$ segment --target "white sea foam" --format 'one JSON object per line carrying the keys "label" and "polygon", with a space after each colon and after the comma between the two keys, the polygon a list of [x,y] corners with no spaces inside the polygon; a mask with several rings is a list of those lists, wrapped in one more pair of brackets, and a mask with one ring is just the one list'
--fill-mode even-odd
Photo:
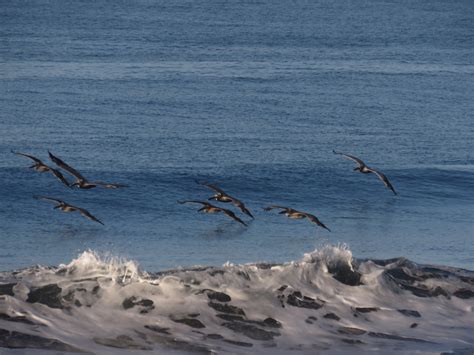
{"label": "white sea foam", "polygon": [[[467,348],[474,349],[474,297],[474,274],[468,271],[442,267],[426,267],[401,259],[386,261],[355,261],[347,245],[326,246],[307,254],[299,261],[282,264],[258,264],[236,265],[228,263],[221,267],[200,267],[149,274],[141,271],[135,262],[86,251],[68,264],[53,268],[36,267],[1,275],[0,295],[0,346],[7,347],[23,342],[23,346],[62,350],[79,349],[96,353],[175,352],[285,353],[289,351],[308,353],[325,350],[330,352],[411,351],[429,352]],[[34,338],[28,342],[15,338],[21,333],[58,341],[51,346]]]}

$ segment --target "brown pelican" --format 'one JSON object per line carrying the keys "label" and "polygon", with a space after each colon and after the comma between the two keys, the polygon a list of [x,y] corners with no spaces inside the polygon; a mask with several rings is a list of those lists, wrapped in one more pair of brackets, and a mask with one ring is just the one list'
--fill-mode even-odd
{"label": "brown pelican", "polygon": [[249,216],[253,219],[254,217],[241,201],[236,198],[231,196],[226,193],[221,189],[215,185],[211,184],[201,183],[200,182],[196,180],[196,183],[207,187],[215,191],[216,193],[211,197],[207,200],[214,200],[225,203],[231,203],[238,208],[245,214]]}
{"label": "brown pelican", "polygon": [[46,172],[50,172],[60,181],[65,185],[70,188],[70,185],[66,178],[64,177],[60,171],[49,166],[45,164],[39,159],[31,155],[22,153],[20,152],[15,152],[12,150],[11,152],[17,155],[19,155],[32,159],[35,163],[29,167],[41,173]]}
{"label": "brown pelican", "polygon": [[273,209],[281,209],[283,210],[278,213],[281,214],[285,214],[288,218],[295,219],[302,219],[306,218],[310,221],[327,230],[330,231],[330,229],[326,227],[323,223],[321,223],[317,217],[311,214],[304,212],[298,211],[288,207],[279,206],[273,205],[275,206],[271,206],[264,208],[265,211],[269,211]]}
{"label": "brown pelican", "polygon": [[65,170],[76,178],[76,182],[70,185],[72,187],[76,186],[82,189],[90,189],[99,186],[106,188],[114,189],[124,187],[129,187],[123,184],[107,183],[99,181],[91,182],[85,178],[76,170],[48,151],[49,156],[52,161],[61,168]]}
{"label": "brown pelican", "polygon": [[53,198],[42,196],[35,195],[34,198],[37,199],[51,201],[55,202],[58,204],[53,208],[55,209],[59,209],[63,211],[64,212],[72,212],[77,211],[83,216],[91,220],[101,224],[104,225],[102,222],[91,214],[85,209],[74,206],[67,203],[61,200]]}
{"label": "brown pelican", "polygon": [[358,171],[365,174],[372,173],[373,173],[378,176],[380,180],[384,183],[384,185],[388,188],[396,195],[398,195],[397,194],[394,188],[386,176],[382,173],[381,172],[369,167],[360,159],[354,156],[346,154],[333,150],[333,153],[341,155],[351,160],[355,161],[358,165],[359,166],[353,169],[354,171]]}
{"label": "brown pelican", "polygon": [[213,205],[207,202],[200,201],[194,200],[188,200],[186,201],[179,201],[177,202],[181,204],[190,203],[195,203],[203,205],[204,206],[197,211],[202,211],[206,213],[218,213],[222,212],[231,218],[247,227],[247,224],[244,222],[239,218],[231,211],[227,209],[221,208]]}

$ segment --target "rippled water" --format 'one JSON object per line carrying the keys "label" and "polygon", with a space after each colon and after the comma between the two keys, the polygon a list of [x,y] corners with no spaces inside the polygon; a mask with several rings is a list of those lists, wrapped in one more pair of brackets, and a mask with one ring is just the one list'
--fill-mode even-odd
{"label": "rippled water", "polygon": [[[474,269],[474,236],[473,75],[472,2],[410,1],[396,3],[381,1],[307,1],[191,2],[138,1],[132,2],[20,1],[0,7],[0,222],[0,271],[37,264],[58,265],[88,248],[134,259],[149,271],[199,264],[216,266],[226,262],[289,261],[322,244],[348,242],[355,256],[381,258],[404,256],[416,261],[451,265]],[[69,191],[48,174],[39,175],[28,169],[29,160],[10,154],[11,149],[33,154],[47,162],[48,149],[92,179],[128,183],[131,188],[120,190]],[[196,214],[194,206],[177,205],[176,199],[206,199],[210,192],[194,183],[194,179],[213,182],[245,202],[256,218],[245,229],[224,216]],[[394,197],[375,176],[352,173],[353,164],[332,153],[332,148],[357,155],[386,174],[400,194]],[[32,194],[45,194],[86,208],[106,223],[104,228],[76,215],[52,211],[49,203],[32,199]],[[268,204],[283,204],[315,214],[332,230],[331,234],[305,221],[295,221],[261,210]]]}

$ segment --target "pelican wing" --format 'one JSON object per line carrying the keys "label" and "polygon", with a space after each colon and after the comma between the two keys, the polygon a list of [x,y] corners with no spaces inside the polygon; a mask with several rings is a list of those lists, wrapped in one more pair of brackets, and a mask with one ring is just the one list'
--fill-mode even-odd
{"label": "pelican wing", "polygon": [[302,212],[301,213],[306,216],[306,218],[312,222],[325,229],[329,231],[331,230],[325,226],[317,217],[311,214]]}
{"label": "pelican wing", "polygon": [[360,159],[354,156],[346,154],[333,150],[334,155],[335,154],[338,154],[343,156],[349,159],[354,161],[361,167],[366,166],[366,164]]}
{"label": "pelican wing", "polygon": [[81,215],[89,219],[90,220],[94,221],[103,225],[105,224],[91,214],[85,209],[73,206],[71,206],[77,209]]}
{"label": "pelican wing", "polygon": [[287,211],[291,210],[291,208],[282,206],[273,205],[271,206],[265,207],[264,209],[265,211],[269,211],[273,209],[282,209]]}
{"label": "pelican wing", "polygon": [[197,184],[208,187],[209,188],[219,193],[220,194],[228,196],[224,191],[215,185],[213,184],[209,184],[200,182],[197,180],[195,180]]}
{"label": "pelican wing", "polygon": [[60,204],[67,204],[62,200],[61,200],[49,197],[37,195],[34,195],[33,198],[40,200],[44,200],[56,202]]}
{"label": "pelican wing", "polygon": [[39,159],[31,155],[19,152],[14,152],[12,149],[11,151],[12,153],[18,155],[24,156],[29,158],[36,162],[37,163],[44,165],[44,163]]}
{"label": "pelican wing", "polygon": [[200,204],[211,207],[216,207],[210,204],[211,203],[195,200],[186,200],[184,201],[177,201],[179,204],[194,203]]}
{"label": "pelican wing", "polygon": [[60,181],[65,185],[70,188],[71,187],[70,184],[60,171],[56,169],[49,167],[52,174]]}
{"label": "pelican wing", "polygon": [[129,187],[128,185],[117,183],[110,183],[99,181],[95,181],[94,184],[96,184],[104,188],[115,189],[120,188]]}
{"label": "pelican wing", "polygon": [[247,226],[248,225],[244,222],[234,214],[235,213],[227,209],[221,208],[219,209],[226,214],[228,216],[238,222],[244,225],[245,226]]}
{"label": "pelican wing", "polygon": [[76,170],[48,151],[50,159],[57,165],[61,168],[65,170],[80,180],[86,181],[86,179]]}
{"label": "pelican wing", "polygon": [[386,176],[382,173],[374,169],[370,169],[370,171],[377,175],[382,182],[383,182],[385,186],[391,190],[396,196],[397,194],[394,188]]}
{"label": "pelican wing", "polygon": [[249,216],[253,219],[254,218],[250,211],[245,207],[244,203],[243,203],[239,200],[231,197],[232,203],[232,204],[238,208],[245,214]]}

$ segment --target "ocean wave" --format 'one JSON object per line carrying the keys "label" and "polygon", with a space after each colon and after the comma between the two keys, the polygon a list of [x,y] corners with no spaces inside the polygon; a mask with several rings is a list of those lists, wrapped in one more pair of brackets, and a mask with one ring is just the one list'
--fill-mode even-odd
{"label": "ocean wave", "polygon": [[474,272],[457,268],[416,264],[404,258],[385,260],[362,260],[353,258],[351,250],[345,245],[329,245],[304,255],[301,260],[280,264],[263,263],[238,265],[228,263],[220,267],[202,266],[151,273],[141,270],[136,262],[86,251],[68,264],[51,267],[33,267],[0,274],[0,347],[100,353],[125,353],[131,350],[147,352],[212,353],[273,353],[293,351],[307,353],[318,351],[344,352],[395,351],[449,351],[458,349],[474,349],[474,316]]}

